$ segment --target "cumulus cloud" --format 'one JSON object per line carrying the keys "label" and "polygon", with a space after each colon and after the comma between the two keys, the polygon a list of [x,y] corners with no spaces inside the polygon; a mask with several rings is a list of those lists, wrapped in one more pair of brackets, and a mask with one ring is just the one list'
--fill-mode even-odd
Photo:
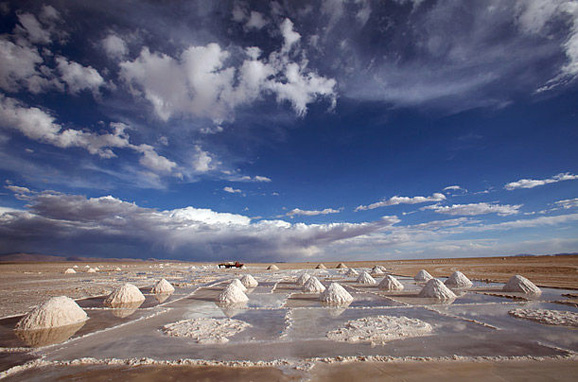
{"label": "cumulus cloud", "polygon": [[126,42],[119,36],[113,33],[111,33],[101,41],[102,46],[105,52],[109,58],[114,59],[121,59],[125,57],[128,53],[128,48]]}
{"label": "cumulus cloud", "polygon": [[246,24],[245,25],[246,28],[251,29],[255,29],[259,30],[261,29],[268,24],[268,22],[266,18],[260,12],[252,11],[251,12],[249,18]]}
{"label": "cumulus cloud", "polygon": [[458,216],[474,216],[494,213],[500,216],[505,216],[517,214],[522,205],[505,205],[485,203],[473,203],[469,204],[457,204],[449,206],[445,206],[437,205],[422,207],[421,210],[432,210],[437,213]]}
{"label": "cumulus cloud", "polygon": [[87,67],[83,66],[78,63],[67,60],[65,57],[59,56],[56,57],[57,69],[60,74],[60,78],[67,86],[68,91],[72,94],[76,94],[84,90],[88,90],[97,93],[99,88],[104,84],[104,80],[96,69],[89,66]]}
{"label": "cumulus cloud", "polygon": [[15,130],[28,138],[38,142],[52,145],[61,148],[78,147],[86,150],[93,155],[97,155],[102,158],[110,158],[117,157],[112,148],[129,148],[142,154],[141,163],[150,169],[165,172],[170,171],[176,164],[157,154],[151,146],[145,144],[139,145],[131,144],[127,130],[128,126],[121,123],[113,123],[109,126],[113,132],[99,134],[82,130],[68,129],[56,122],[56,118],[46,111],[35,107],[30,107],[12,98],[0,94],[0,128]]}
{"label": "cumulus cloud", "polygon": [[446,199],[445,195],[439,193],[435,193],[430,196],[426,197],[423,196],[407,197],[394,196],[389,199],[378,202],[373,203],[369,205],[361,205],[356,207],[355,211],[369,210],[382,207],[403,204],[418,204],[430,202],[436,202],[443,201]]}
{"label": "cumulus cloud", "polygon": [[[95,198],[44,191],[32,197],[26,211],[0,210],[0,243],[2,247],[23,250],[57,251],[64,254],[120,255],[114,248],[121,248],[132,253],[192,259],[214,259],[232,256],[254,260],[295,259],[321,252],[325,246],[347,239],[364,236],[390,228],[400,220],[395,217],[385,217],[377,221],[360,223],[307,224],[293,224],[279,220],[266,220],[254,222],[248,217],[242,215],[216,212],[208,209],[190,207],[162,211],[143,207],[109,196]],[[101,243],[108,243],[105,250]]]}
{"label": "cumulus cloud", "polygon": [[260,50],[255,47],[245,50],[242,60],[232,60],[232,53],[216,43],[211,43],[204,46],[190,46],[176,57],[158,52],[153,52],[145,46],[138,57],[131,61],[125,61],[120,64],[122,78],[135,97],[143,97],[151,104],[156,115],[165,121],[175,116],[187,116],[208,118],[219,124],[222,120],[232,120],[235,108],[255,102],[268,94],[274,95],[278,102],[289,102],[297,114],[302,115],[307,111],[307,105],[320,98],[327,98],[334,104],[336,96],[336,80],[323,77],[308,69],[308,60],[290,61],[289,52],[299,39],[299,34],[293,30],[293,25],[288,18],[281,25],[284,42],[280,51],[273,51],[268,57],[259,59]]}
{"label": "cumulus cloud", "polygon": [[340,213],[343,209],[336,209],[328,208],[321,210],[304,210],[297,208],[295,208],[287,213],[286,216],[294,216],[298,215],[305,216],[311,216],[324,215]]}
{"label": "cumulus cloud", "polygon": [[234,189],[233,187],[227,186],[223,188],[223,191],[230,193],[242,193],[242,190],[238,189]]}
{"label": "cumulus cloud", "polygon": [[563,181],[574,180],[578,179],[578,175],[576,175],[569,173],[560,173],[550,178],[538,180],[532,179],[521,179],[517,181],[508,183],[503,187],[507,190],[512,190],[524,188],[528,189],[548,184],[557,183]]}

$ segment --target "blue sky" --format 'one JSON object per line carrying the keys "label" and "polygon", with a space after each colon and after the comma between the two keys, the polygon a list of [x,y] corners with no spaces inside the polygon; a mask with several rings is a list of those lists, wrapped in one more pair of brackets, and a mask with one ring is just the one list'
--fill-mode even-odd
{"label": "blue sky", "polygon": [[390,259],[578,252],[578,153],[577,147],[578,3],[567,0],[478,1],[474,3],[455,0],[325,0],[280,2],[26,1],[1,2],[0,74],[0,253],[23,251],[68,255],[216,260],[279,261],[342,259]]}

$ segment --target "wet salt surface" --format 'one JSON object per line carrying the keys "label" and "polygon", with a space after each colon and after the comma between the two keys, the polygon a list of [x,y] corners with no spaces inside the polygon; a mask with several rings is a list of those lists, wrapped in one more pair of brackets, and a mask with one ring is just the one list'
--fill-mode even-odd
{"label": "wet salt surface", "polygon": [[[110,309],[101,309],[102,298],[82,300],[78,303],[87,309],[90,319],[67,343],[39,349],[47,361],[64,361],[87,357],[102,359],[114,358],[119,359],[148,357],[161,360],[193,359],[219,361],[245,360],[254,362],[286,359],[298,361],[314,357],[377,355],[398,357],[507,356],[559,356],[578,351],[578,332],[570,328],[547,325],[511,317],[507,312],[515,308],[548,309],[577,312],[577,308],[549,302],[564,299],[561,295],[570,291],[544,288],[540,299],[527,301],[486,294],[500,291],[501,284],[474,283],[474,290],[459,290],[457,299],[446,303],[415,297],[423,285],[408,278],[399,278],[406,289],[402,292],[382,292],[376,286],[364,287],[346,279],[338,282],[354,296],[354,300],[348,307],[334,308],[322,305],[317,294],[302,293],[298,285],[281,279],[295,279],[303,272],[281,272],[254,275],[260,285],[248,291],[249,301],[241,306],[220,306],[213,302],[230,280],[238,275],[223,273],[217,281],[189,289],[179,289],[162,304],[155,300],[155,296],[147,294],[146,301],[128,317],[114,316]],[[427,336],[395,340],[376,346],[360,343],[336,343],[327,338],[327,332],[342,327],[348,321],[379,315],[418,319],[432,325],[432,332]],[[215,319],[232,318],[251,324],[246,330],[232,336],[226,344],[197,344],[186,338],[170,337],[161,332],[161,327],[184,319],[207,318]],[[24,346],[11,330],[19,318],[0,320],[0,348]],[[26,361],[24,352],[11,358],[0,352],[0,367],[6,368],[13,364]],[[319,279],[325,286],[341,276],[331,269]]]}

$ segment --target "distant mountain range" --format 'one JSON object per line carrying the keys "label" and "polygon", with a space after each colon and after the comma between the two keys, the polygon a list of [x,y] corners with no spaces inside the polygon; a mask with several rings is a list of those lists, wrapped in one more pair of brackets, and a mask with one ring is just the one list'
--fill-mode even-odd
{"label": "distant mountain range", "polygon": [[[67,257],[63,256],[50,255],[31,253],[10,253],[6,254],[0,254],[0,262],[66,262],[64,261],[73,262],[124,262],[133,261],[137,262],[144,261],[144,259],[124,258],[97,258],[74,256]],[[158,261],[155,259],[148,259],[146,261]]]}

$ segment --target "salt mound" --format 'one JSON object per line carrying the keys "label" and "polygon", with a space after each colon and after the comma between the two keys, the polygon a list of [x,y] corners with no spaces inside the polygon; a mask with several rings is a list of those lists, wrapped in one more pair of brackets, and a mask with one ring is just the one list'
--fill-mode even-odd
{"label": "salt mound", "polygon": [[438,279],[430,279],[426,284],[420,292],[418,296],[424,298],[433,298],[441,300],[448,300],[457,298],[457,296]]}
{"label": "salt mound", "polygon": [[117,271],[121,271],[123,270],[119,267],[117,267],[116,266],[115,271],[119,272]]}
{"label": "salt mound", "polygon": [[346,322],[344,327],[328,332],[326,336],[330,339],[335,341],[356,343],[359,342],[371,343],[372,345],[383,344],[389,341],[404,338],[408,338],[426,335],[432,331],[431,325],[418,319],[414,319],[403,316],[397,317],[381,315],[377,316],[364,317],[356,320]]}
{"label": "salt mound", "polygon": [[312,277],[309,274],[305,273],[304,273],[296,280],[297,285],[302,286]]}
{"label": "salt mound", "polygon": [[531,294],[538,295],[542,293],[540,289],[533,283],[529,280],[524,277],[519,275],[516,275],[511,277],[507,283],[504,286],[502,290],[508,292],[519,292],[527,294]]}
{"label": "salt mound", "polygon": [[321,293],[325,291],[326,289],[323,285],[316,277],[312,276],[305,282],[305,283],[302,288],[302,291],[306,292],[315,293]]}
{"label": "salt mound", "polygon": [[145,297],[135,285],[129,283],[125,283],[125,284],[113,291],[105,300],[103,305],[114,308],[125,304],[143,301],[145,300]]}
{"label": "salt mound", "polygon": [[249,300],[246,294],[234,283],[230,283],[223,291],[217,298],[217,301],[226,305],[243,303]]}
{"label": "salt mound", "polygon": [[468,288],[472,287],[473,283],[461,272],[460,271],[456,271],[445,281],[445,285],[449,287],[462,288]]}
{"label": "salt mound", "polygon": [[321,263],[317,265],[315,269],[327,269],[325,265]]}
{"label": "salt mound", "polygon": [[375,267],[385,273],[386,271],[387,273],[387,268],[381,265],[376,265]]}
{"label": "salt mound", "polygon": [[372,269],[371,274],[373,276],[383,276],[385,273],[378,267],[376,266]]}
{"label": "salt mound", "polygon": [[567,311],[563,311],[543,309],[526,309],[520,308],[507,312],[511,315],[517,318],[530,320],[549,325],[554,325],[578,327],[578,313]]}
{"label": "salt mound", "polygon": [[151,293],[158,294],[168,294],[172,293],[176,290],[175,289],[169,282],[164,279],[162,279],[155,284],[151,290]]}
{"label": "salt mound", "polygon": [[88,273],[96,273],[97,271],[97,270],[93,268],[89,268],[87,272]]}
{"label": "salt mound", "polygon": [[393,291],[400,291],[404,289],[404,286],[394,277],[390,275],[387,275],[381,282],[378,286],[380,290]]}
{"label": "salt mound", "polygon": [[167,335],[175,337],[184,337],[191,338],[196,342],[202,344],[221,344],[229,342],[229,338],[251,326],[251,325],[243,321],[227,318],[218,319],[201,317],[193,319],[185,320],[165,325],[162,330]]}
{"label": "salt mound", "polygon": [[427,281],[433,279],[433,275],[432,277],[426,270],[420,270],[416,275],[414,278],[415,281]]}
{"label": "salt mound", "polygon": [[247,274],[242,277],[240,281],[246,288],[254,288],[258,286],[258,283],[252,275]]}
{"label": "salt mound", "polygon": [[69,268],[67,269],[66,269],[64,273],[67,274],[73,274],[77,273],[73,268]]}
{"label": "salt mound", "polygon": [[247,287],[238,279],[234,279],[230,284],[232,284],[239,288],[241,291],[245,292],[247,291]]}
{"label": "salt mound", "polygon": [[347,264],[341,263],[339,263],[336,268],[339,269],[344,269],[349,268],[345,265]]}
{"label": "salt mound", "polygon": [[337,283],[331,283],[331,285],[321,294],[320,299],[323,302],[332,305],[345,305],[350,303],[353,299],[350,293],[345,290],[342,286]]}
{"label": "salt mound", "polygon": [[346,276],[351,277],[355,277],[359,275],[359,274],[355,269],[351,268],[346,274]]}
{"label": "salt mound", "polygon": [[362,284],[370,285],[374,285],[377,283],[375,279],[368,273],[366,272],[362,272],[357,279],[357,283]]}
{"label": "salt mound", "polygon": [[74,265],[73,268],[76,268],[74,269],[78,268],[78,265]]}
{"label": "salt mound", "polygon": [[270,265],[267,269],[268,270],[279,270],[279,269],[276,265],[272,264],[274,265]]}
{"label": "salt mound", "polygon": [[64,296],[50,298],[48,301],[37,307],[23,317],[16,325],[16,330],[32,330],[52,328],[75,324],[86,321],[88,319],[87,315],[84,311],[75,301],[68,297]]}

